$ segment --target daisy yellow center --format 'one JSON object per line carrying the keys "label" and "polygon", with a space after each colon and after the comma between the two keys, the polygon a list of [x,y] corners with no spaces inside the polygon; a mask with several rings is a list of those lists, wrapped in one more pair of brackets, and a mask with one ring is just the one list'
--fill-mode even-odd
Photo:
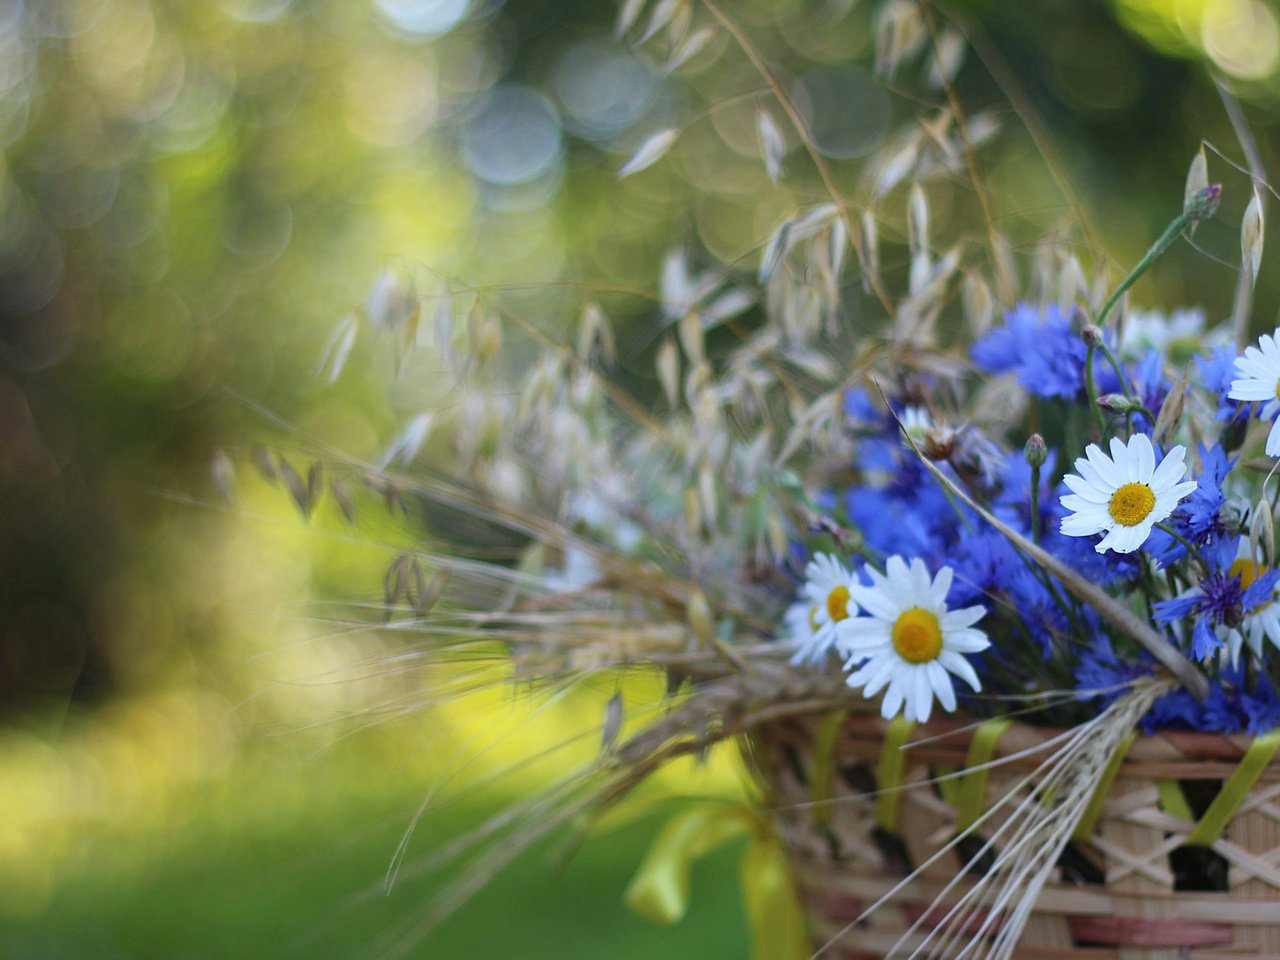
{"label": "daisy yellow center", "polygon": [[892,641],[895,651],[906,661],[913,664],[927,663],[936,659],[942,650],[943,645],[941,628],[937,616],[931,612],[918,607],[913,607],[902,613],[896,620],[892,629]]}
{"label": "daisy yellow center", "polygon": [[847,606],[850,595],[849,590],[844,585],[833,588],[829,593],[826,602],[827,611],[832,622],[837,622],[848,617]]}
{"label": "daisy yellow center", "polygon": [[1278,380],[1276,387],[1276,395],[1277,399],[1280,399],[1280,380]]}
{"label": "daisy yellow center", "polygon": [[1111,516],[1118,524],[1128,527],[1135,526],[1145,520],[1155,506],[1156,498],[1150,487],[1143,483],[1131,482],[1119,487],[1111,497],[1108,508]]}
{"label": "daisy yellow center", "polygon": [[[1228,569],[1228,575],[1239,578],[1242,591],[1246,590],[1263,574],[1267,572],[1268,567],[1258,564],[1249,558],[1241,558],[1232,562]],[[1255,613],[1270,606],[1269,602],[1253,609]]]}
{"label": "daisy yellow center", "polygon": [[820,608],[817,604],[810,607],[808,618],[811,629],[815,631],[819,629],[820,625],[817,619],[817,614]]}

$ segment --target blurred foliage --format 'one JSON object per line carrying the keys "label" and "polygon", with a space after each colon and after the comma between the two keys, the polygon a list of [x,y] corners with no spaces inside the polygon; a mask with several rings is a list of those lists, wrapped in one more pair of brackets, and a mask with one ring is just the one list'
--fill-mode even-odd
{"label": "blurred foliage", "polygon": [[[754,118],[763,84],[720,34],[675,79],[663,77],[657,50],[635,51],[611,36],[613,10],[598,5],[405,0],[352,4],[272,0],[155,3],[144,0],[9,0],[0,6],[0,145],[0,399],[3,586],[0,590],[0,703],[6,711],[93,697],[163,679],[220,643],[211,598],[193,588],[224,529],[218,516],[179,516],[163,495],[211,497],[206,467],[218,446],[238,453],[264,429],[255,404],[355,457],[373,457],[403,405],[431,390],[419,382],[385,390],[386,361],[354,362],[334,390],[312,376],[324,329],[359,305],[376,272],[388,262],[505,288],[510,302],[549,317],[576,311],[581,297],[555,282],[618,290],[650,287],[663,248],[692,243],[695,259],[748,262],[781,214],[819,194],[770,184],[758,160]],[[1007,109],[1008,97],[978,60],[985,56],[1016,84],[1022,107],[1042,122],[1110,253],[1128,263],[1176,205],[1186,164],[1202,135],[1232,158],[1239,154],[1203,64],[1203,53],[1265,104],[1276,92],[1275,13],[1255,0],[1000,3],[972,0],[962,6],[979,46],[959,78],[966,101],[1003,112],[1010,133],[983,163],[1010,233],[1030,235],[1063,212],[1061,196]],[[877,146],[895,121],[929,109],[881,89],[867,72],[873,4],[742,1],[733,13],[801,98],[824,153],[852,159]],[[1156,273],[1157,303],[1203,300],[1221,312],[1232,278],[1186,248]],[[650,131],[679,122],[683,134],[668,162],[619,184],[612,173]],[[1205,247],[1229,260],[1246,180],[1219,164],[1229,184],[1222,215],[1199,235]],[[644,301],[617,297],[607,305],[614,320],[643,319]],[[971,215],[959,194],[932,198],[936,217]],[[1273,315],[1277,301],[1265,270],[1259,314]],[[1275,132],[1260,116],[1257,134],[1268,145]]]}
{"label": "blurred foliage", "polygon": [[[256,440],[269,436],[290,457],[321,444],[373,462],[407,410],[444,396],[443,378],[391,378],[393,345],[358,346],[336,384],[315,374],[328,333],[341,318],[375,322],[365,294],[389,263],[431,297],[479,284],[505,306],[563,333],[592,295],[617,324],[624,367],[639,392],[657,390],[648,354],[659,318],[650,298],[665,250],[684,245],[695,264],[752,267],[765,237],[783,214],[822,197],[798,150],[785,155],[789,186],[771,184],[760,160],[755,123],[764,85],[722,33],[671,78],[653,44],[638,51],[613,37],[613,5],[525,0],[0,0],[0,709],[11,722],[0,749],[0,859],[13,865],[1,898],[28,926],[0,946],[12,955],[115,956],[56,937],[53,915],[78,917],[120,956],[213,956],[144,915],[166,908],[156,886],[189,891],[188,912],[211,898],[164,849],[186,835],[192,863],[227,856],[223,883],[260,870],[283,886],[299,882],[268,867],[367,816],[387,815],[401,829],[429,783],[506,709],[494,701],[442,711],[463,732],[433,738],[409,724],[345,760],[254,786],[279,755],[336,742],[370,717],[418,716],[424,680],[408,668],[366,669],[392,651],[343,627],[342,613],[315,599],[378,599],[381,570],[415,532],[369,495],[356,496],[354,529],[326,497],[307,530],[282,494],[242,475],[232,506],[209,474],[219,448],[244,465]],[[1008,133],[981,160],[1002,227],[1023,243],[1067,217],[1066,201],[1008,102],[1042,128],[1114,267],[1133,263],[1179,205],[1187,166],[1202,137],[1211,142],[1210,173],[1227,184],[1222,211],[1196,234],[1196,247],[1234,264],[1249,178],[1231,167],[1242,157],[1206,67],[1221,71],[1245,102],[1265,160],[1275,161],[1279,47],[1276,10],[1259,0],[963,0],[953,9],[976,39],[957,81],[964,102],[995,113]],[[928,116],[938,104],[912,101],[871,79],[872,3],[739,0],[726,6],[803,104],[819,145],[853,188],[855,164],[904,120]],[[1184,243],[1144,281],[1137,294],[1149,306],[1203,303],[1213,319],[1228,312],[1235,275]],[[321,901],[379,874],[395,844],[383,838],[349,858],[320,861],[361,880],[313,888]],[[682,134],[664,162],[620,182],[615,171],[652,132],[676,124]],[[533,750],[536,724],[477,764],[476,777]],[[973,217],[969,194],[960,186],[930,196],[935,219]],[[1280,283],[1264,265],[1254,326],[1276,322]],[[879,209],[889,246],[906,234],[898,196]],[[578,871],[574,897],[600,897],[591,870]],[[367,797],[325,805],[335,782]],[[114,889],[110,922],[92,904]],[[263,912],[303,910],[284,897]],[[193,801],[223,790],[226,805]],[[130,916],[151,932],[122,931]],[[116,868],[136,871],[122,888]]]}

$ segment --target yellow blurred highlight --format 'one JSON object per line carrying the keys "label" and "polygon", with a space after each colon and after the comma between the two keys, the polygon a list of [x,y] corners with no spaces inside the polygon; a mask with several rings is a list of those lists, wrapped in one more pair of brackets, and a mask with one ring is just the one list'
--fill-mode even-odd
{"label": "yellow blurred highlight", "polygon": [[380,233],[378,247],[398,257],[432,263],[460,243],[473,206],[472,187],[468,179],[456,172],[419,165],[414,168],[388,172],[375,186],[371,206]]}
{"label": "yellow blurred highlight", "polygon": [[1205,55],[1227,74],[1241,79],[1260,80],[1273,76],[1280,65],[1280,27],[1274,10],[1261,0],[1118,0],[1117,9],[1121,20],[1160,50],[1179,55]]}
{"label": "yellow blurred highlight", "polygon": [[[55,905],[61,879],[87,860],[125,880],[143,875],[153,860],[182,849],[193,824],[224,824],[238,836],[270,835],[282,823],[297,823],[358,799],[374,806],[398,800],[406,829],[421,800],[490,807],[535,793],[600,756],[607,703],[618,692],[625,701],[622,739],[663,711],[664,680],[655,674],[596,678],[565,695],[514,681],[509,656],[496,644],[468,664],[411,655],[422,646],[412,632],[377,631],[351,624],[351,610],[310,603],[306,597],[367,594],[372,610],[388,558],[409,545],[410,535],[368,504],[373,519],[352,532],[329,503],[305,526],[283,491],[246,477],[238,510],[218,541],[201,554],[202,608],[220,642],[216,655],[233,670],[201,670],[199,658],[176,658],[173,672],[150,688],[89,713],[49,721],[44,731],[0,731],[0,919],[39,918]],[[723,748],[666,766],[641,792],[648,799],[664,795],[740,796],[743,788],[735,749]],[[226,675],[241,677],[245,690],[226,686]],[[152,632],[141,609],[136,629]],[[353,834],[371,825],[351,822]],[[173,535],[190,535],[180,524]]]}
{"label": "yellow blurred highlight", "polygon": [[1228,74],[1243,79],[1258,80],[1273,74],[1280,59],[1280,33],[1274,12],[1259,0],[1220,0],[1205,9],[1202,27],[1202,37],[1205,50],[1213,61]]}

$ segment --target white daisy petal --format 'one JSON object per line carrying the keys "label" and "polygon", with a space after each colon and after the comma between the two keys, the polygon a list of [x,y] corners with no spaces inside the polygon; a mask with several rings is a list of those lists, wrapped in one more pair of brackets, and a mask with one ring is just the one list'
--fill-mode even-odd
{"label": "white daisy petal", "polygon": [[1261,379],[1250,378],[1233,380],[1228,395],[1230,399],[1249,402],[1264,401],[1275,398],[1275,386]]}
{"label": "white daisy petal", "polygon": [[1104,483],[1113,489],[1119,487],[1124,481],[1121,474],[1112,461],[1096,444],[1091,444],[1086,447],[1086,457],[1089,463],[1099,475]]}
{"label": "white daisy petal", "polygon": [[[843,620],[839,626],[838,640],[841,651],[865,651],[871,648],[891,643],[890,628],[882,621],[864,618],[855,621]],[[865,625],[855,629],[854,624]]]}
{"label": "white daisy petal", "polygon": [[933,695],[927,669],[922,666],[917,666],[911,672],[908,678],[911,685],[908,701],[908,716],[912,714],[911,706],[915,707],[914,713],[917,721],[922,723],[927,722],[932,711]]}
{"label": "white daisy petal", "polygon": [[980,605],[975,605],[969,607],[948,611],[939,618],[944,632],[951,630],[959,630],[970,627],[981,619],[987,612],[986,608]]}
{"label": "white daisy petal", "polygon": [[[1087,485],[1102,492],[1105,501],[1114,491],[1117,484],[1108,483],[1091,462],[1085,458],[1078,458],[1075,462],[1075,470]],[[1075,492],[1080,493],[1077,489]]]}
{"label": "white daisy petal", "polygon": [[1179,445],[1173,447],[1153,472],[1150,482],[1153,488],[1165,486],[1176,482],[1185,474],[1186,468],[1184,461],[1185,453],[1185,448]]}
{"label": "white daisy petal", "polygon": [[867,587],[860,585],[850,586],[850,595],[858,604],[861,609],[880,619],[891,621],[896,618],[901,611],[898,606],[885,596],[883,588]]}
{"label": "white daisy petal", "polygon": [[[1063,481],[1073,494],[1082,500],[1099,504],[1106,504],[1110,498],[1110,493],[1089,481],[1082,470],[1080,477],[1069,473],[1063,477]],[[1086,461],[1077,461],[1077,469],[1084,467],[1090,470],[1092,469]]]}
{"label": "white daisy petal", "polygon": [[944,668],[965,682],[975,691],[981,691],[981,684],[971,664],[962,656],[951,651],[944,650],[938,657],[938,663]]}
{"label": "white daisy petal", "polygon": [[962,653],[973,653],[980,652],[990,647],[990,641],[983,632],[977,630],[963,629],[949,635],[944,648]]}
{"label": "white daisy petal", "polygon": [[1111,459],[1123,483],[1136,481],[1136,460],[1129,456],[1129,449],[1122,440],[1117,437],[1112,437],[1109,444]]}
{"label": "white daisy petal", "polygon": [[1136,455],[1136,481],[1150,484],[1156,466],[1153,446],[1150,440],[1145,434],[1137,433],[1130,438],[1129,445],[1129,454],[1131,458]]}
{"label": "white daisy petal", "polygon": [[901,556],[895,555],[888,558],[885,565],[886,573],[886,579],[890,581],[900,582],[908,577],[909,571],[907,564]]}
{"label": "white daisy petal", "polygon": [[935,605],[943,605],[952,585],[954,575],[952,569],[944,566],[939,571],[932,585],[932,589],[928,591],[929,601]]}
{"label": "white daisy petal", "polygon": [[1078,513],[1065,516],[1060,523],[1060,533],[1069,536],[1089,536],[1103,531],[1106,527],[1106,521],[1100,520],[1092,515]]}
{"label": "white daisy petal", "polygon": [[931,686],[935,695],[945,710],[952,713],[956,708],[956,699],[953,685],[945,669],[938,662],[927,664],[926,668]]}
{"label": "white daisy petal", "polygon": [[1095,515],[1105,521],[1109,516],[1106,503],[1098,503],[1073,494],[1068,494],[1060,497],[1060,503],[1066,509],[1081,514]]}
{"label": "white daisy petal", "polygon": [[1274,457],[1280,456],[1280,419],[1275,420],[1267,438],[1265,450],[1267,456]]}
{"label": "white daisy petal", "polygon": [[895,674],[881,704],[881,714],[886,719],[892,719],[897,716],[903,704],[905,693],[906,678],[900,674]]}
{"label": "white daisy petal", "polygon": [[893,676],[893,661],[887,656],[880,659],[872,659],[858,674],[865,674],[856,684],[852,675],[847,682],[852,686],[864,686],[863,695],[869,698],[876,695]]}

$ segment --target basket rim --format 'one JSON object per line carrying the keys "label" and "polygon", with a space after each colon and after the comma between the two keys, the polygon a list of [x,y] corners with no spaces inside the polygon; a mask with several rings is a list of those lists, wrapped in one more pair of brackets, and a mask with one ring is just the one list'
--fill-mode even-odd
{"label": "basket rim", "polygon": [[[1121,766],[1119,776],[1142,779],[1221,779],[1231,775],[1245,755],[1254,738],[1246,734],[1224,734],[1195,731],[1172,730],[1146,734],[1138,730]],[[965,767],[970,742],[979,726],[991,719],[1009,722],[992,755],[993,761],[1004,759],[1014,769],[1032,769],[1044,759],[1043,747],[1071,728],[1037,725],[1011,718],[974,718],[951,715],[932,719],[914,727],[907,743],[911,760],[958,768]],[[874,713],[852,710],[847,713],[836,748],[839,760],[873,762],[879,757],[883,740],[891,722]],[[813,727],[831,712],[789,716],[769,723],[774,735],[799,745],[812,739]],[[1280,781],[1280,756],[1276,758],[1259,777],[1261,782]]]}

